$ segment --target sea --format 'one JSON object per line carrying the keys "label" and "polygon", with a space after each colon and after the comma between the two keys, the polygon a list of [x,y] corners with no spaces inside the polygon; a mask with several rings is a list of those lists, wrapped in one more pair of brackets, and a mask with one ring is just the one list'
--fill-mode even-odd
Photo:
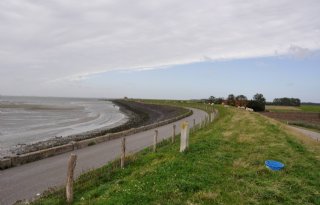
{"label": "sea", "polygon": [[16,145],[30,144],[56,137],[64,137],[75,134],[79,134],[85,132],[98,129],[108,129],[125,123],[128,119],[126,115],[120,111],[119,107],[115,105],[110,101],[96,99],[80,98],[37,97],[24,97],[0,96],[0,155],[6,152]]}

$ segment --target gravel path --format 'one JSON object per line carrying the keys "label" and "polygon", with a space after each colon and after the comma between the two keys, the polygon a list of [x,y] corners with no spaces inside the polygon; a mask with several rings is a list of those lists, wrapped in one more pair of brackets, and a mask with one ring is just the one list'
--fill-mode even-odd
{"label": "gravel path", "polygon": [[[59,155],[30,163],[17,167],[11,168],[6,170],[0,171],[0,204],[3,205],[11,204],[18,200],[26,199],[30,199],[36,196],[37,193],[41,193],[51,187],[60,186],[64,185],[66,178],[66,171],[68,158],[70,153]],[[74,151],[74,152],[78,157],[76,168],[76,176],[79,176],[83,172],[100,167],[112,160],[120,156],[120,138],[107,142],[88,147]],[[148,130],[133,135],[127,136],[127,151],[133,153],[143,149],[148,146],[152,145],[153,141],[154,130]],[[197,109],[193,109],[193,115],[176,122],[158,128],[159,134],[159,140],[170,137],[172,133],[172,128],[173,124],[177,124],[177,133],[181,132],[179,124],[183,121],[189,121],[189,125],[193,126],[193,119],[196,119],[197,124],[207,115],[205,112]]]}

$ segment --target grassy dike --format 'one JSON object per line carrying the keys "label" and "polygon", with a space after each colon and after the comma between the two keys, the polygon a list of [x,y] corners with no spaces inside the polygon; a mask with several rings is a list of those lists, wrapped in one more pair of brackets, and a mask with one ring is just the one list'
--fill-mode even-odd
{"label": "grassy dike", "polygon": [[[118,160],[101,168],[82,175],[75,183],[75,199],[74,204],[320,204],[320,144],[283,128],[284,125],[257,114],[231,108],[218,107],[220,113],[218,119],[208,126],[195,132],[190,135],[190,149],[184,153],[179,153],[179,141],[173,144],[168,141],[164,141],[156,153],[152,153],[149,148],[129,157],[126,169],[120,169]],[[65,204],[65,198],[64,189],[47,194],[32,204]],[[283,171],[273,172],[265,168],[264,163],[268,158],[282,161],[286,166]],[[202,105],[188,104],[190,106],[198,107]]]}

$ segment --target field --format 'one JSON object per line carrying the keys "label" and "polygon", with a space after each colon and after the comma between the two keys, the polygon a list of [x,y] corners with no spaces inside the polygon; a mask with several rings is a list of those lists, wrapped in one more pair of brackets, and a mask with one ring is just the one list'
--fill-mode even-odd
{"label": "field", "polygon": [[283,106],[267,105],[265,109],[274,112],[311,112],[320,113],[320,105],[301,105],[300,107],[290,106]]}
{"label": "field", "polygon": [[[232,108],[219,107],[219,118],[210,125],[195,132],[190,135],[190,149],[184,153],[179,153],[179,142],[172,144],[167,141],[162,142],[158,151],[154,153],[148,148],[128,158],[129,161],[125,169],[120,169],[118,160],[101,168],[82,175],[75,183],[75,199],[74,204],[291,204],[320,204],[320,144],[303,136],[286,129],[283,124],[258,114]],[[64,188],[57,191],[49,192],[34,204],[65,204],[65,197]],[[276,172],[267,169],[264,165],[266,159],[279,160],[285,164],[284,170]],[[198,107],[202,105],[189,104],[189,106]]]}
{"label": "field", "polygon": [[303,105],[299,107],[287,106],[266,106],[267,111],[268,110],[272,112],[268,112],[262,113],[267,116],[287,123],[293,125],[310,129],[316,131],[320,132],[320,106],[314,105]]}
{"label": "field", "polygon": [[300,108],[302,111],[309,112],[316,112],[320,113],[320,105],[304,105],[300,106]]}

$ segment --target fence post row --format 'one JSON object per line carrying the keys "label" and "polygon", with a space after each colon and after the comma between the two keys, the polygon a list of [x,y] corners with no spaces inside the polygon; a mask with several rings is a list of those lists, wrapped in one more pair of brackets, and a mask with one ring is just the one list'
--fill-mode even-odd
{"label": "fence post row", "polygon": [[177,125],[173,124],[173,133],[172,138],[172,142],[173,144],[175,140],[176,130],[176,126]]}
{"label": "fence post row", "polygon": [[154,140],[153,151],[156,152],[157,145],[158,131],[159,130],[155,130]]}
{"label": "fence post row", "polygon": [[125,166],[125,162],[126,152],[125,154],[126,150],[126,138],[124,138],[126,137],[122,138],[121,143],[121,168],[123,169]]}
{"label": "fence post row", "polygon": [[76,165],[77,155],[73,154],[71,154],[68,163],[67,177],[66,188],[66,195],[67,201],[68,203],[72,203],[73,199],[73,188],[74,174],[74,170]]}
{"label": "fence post row", "polygon": [[[66,188],[66,196],[68,204],[73,202],[73,190],[74,176],[74,172],[76,164],[77,159],[77,155],[76,155],[72,153],[70,156],[68,163],[67,177]],[[181,124],[181,135],[180,152],[182,152],[189,148],[189,123],[186,121]],[[125,164],[126,150],[126,138],[124,137],[121,141],[121,168],[124,168]],[[207,125],[208,122],[212,122],[214,117],[214,112],[209,112],[209,116],[205,116],[204,120],[200,120],[199,127],[202,128]],[[154,152],[156,152],[157,145],[158,139],[158,130],[155,130],[153,149]],[[175,141],[176,131],[176,126],[177,125],[173,124],[173,128],[172,141],[173,143]],[[193,129],[195,129],[196,125],[196,119],[193,119]],[[206,107],[207,111],[208,107]]]}
{"label": "fence post row", "polygon": [[183,122],[181,125],[181,136],[180,151],[181,152],[185,151],[189,146],[189,126],[188,122]]}

